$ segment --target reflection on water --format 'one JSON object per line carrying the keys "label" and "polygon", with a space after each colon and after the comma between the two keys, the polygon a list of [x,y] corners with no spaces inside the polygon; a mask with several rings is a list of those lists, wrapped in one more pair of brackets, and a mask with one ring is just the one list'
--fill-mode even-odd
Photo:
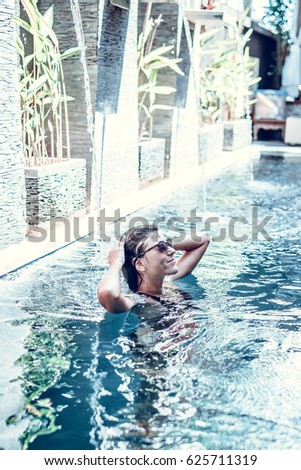
{"label": "reflection on water", "polygon": [[[272,215],[267,227],[271,240],[249,238],[242,244],[227,238],[220,242],[211,244],[201,264],[192,275],[177,282],[168,302],[148,304],[143,298],[130,312],[114,315],[105,313],[97,303],[96,289],[102,274],[103,257],[109,248],[106,244],[102,250],[100,242],[75,244],[2,280],[0,291],[1,310],[0,339],[11,336],[15,344],[22,344],[18,359],[7,351],[1,387],[11,392],[9,414],[3,410],[1,434],[6,437],[0,445],[5,448],[15,448],[17,438],[22,446],[35,449],[301,449],[301,303],[300,296],[301,280],[300,217],[301,191],[299,185],[301,166],[283,161],[257,161],[239,166],[221,178],[209,182],[207,186],[207,208],[220,219],[212,228],[213,234],[228,226],[231,217],[250,217],[254,206],[258,207],[259,219]],[[180,214],[184,221],[178,224],[187,229],[187,219],[192,209],[202,207],[202,191],[196,185],[154,207],[145,209],[141,215],[153,221],[155,217],[172,217]],[[10,382],[20,387],[24,398],[21,404],[20,393],[5,383],[5,368]],[[237,233],[246,228],[237,226]]]}

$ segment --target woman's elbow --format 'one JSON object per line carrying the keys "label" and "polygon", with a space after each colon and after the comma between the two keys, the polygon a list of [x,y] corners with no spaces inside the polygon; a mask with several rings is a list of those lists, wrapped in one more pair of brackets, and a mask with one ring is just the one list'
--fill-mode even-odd
{"label": "woman's elbow", "polygon": [[110,289],[106,289],[99,287],[97,293],[98,300],[101,305],[108,311],[110,312],[112,310],[112,306],[115,304],[119,297],[119,294]]}

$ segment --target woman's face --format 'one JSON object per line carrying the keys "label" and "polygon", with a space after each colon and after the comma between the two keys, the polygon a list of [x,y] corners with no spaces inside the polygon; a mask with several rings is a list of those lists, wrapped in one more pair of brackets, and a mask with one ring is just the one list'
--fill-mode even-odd
{"label": "woman's face", "polygon": [[176,264],[176,259],[174,258],[175,250],[173,247],[166,244],[163,250],[158,247],[158,242],[166,240],[156,233],[149,238],[144,244],[144,251],[149,250],[141,259],[142,262],[145,268],[145,273],[151,276],[159,276],[161,277],[174,274],[178,272],[178,268]]}

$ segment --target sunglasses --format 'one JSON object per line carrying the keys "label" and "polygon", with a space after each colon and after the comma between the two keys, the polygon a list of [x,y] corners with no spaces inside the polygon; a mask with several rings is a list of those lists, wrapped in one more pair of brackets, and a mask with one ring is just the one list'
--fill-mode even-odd
{"label": "sunglasses", "polygon": [[161,240],[156,244],[146,250],[140,254],[134,259],[137,259],[143,257],[146,253],[156,248],[162,253],[166,252],[169,249],[167,248],[173,247],[172,239],[168,238],[164,241],[165,240]]}

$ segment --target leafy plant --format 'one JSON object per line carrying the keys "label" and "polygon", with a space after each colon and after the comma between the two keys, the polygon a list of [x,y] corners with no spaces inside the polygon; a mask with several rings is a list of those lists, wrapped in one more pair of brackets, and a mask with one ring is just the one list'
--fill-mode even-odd
{"label": "leafy plant", "polygon": [[207,124],[212,124],[218,121],[220,117],[221,113],[221,104],[220,95],[218,87],[218,81],[216,75],[209,69],[202,69],[200,72],[200,109],[201,111],[202,123]]}
{"label": "leafy plant", "polygon": [[153,119],[153,112],[160,109],[169,110],[173,108],[169,105],[157,103],[157,95],[169,95],[177,90],[174,87],[158,85],[158,75],[160,69],[168,67],[180,75],[185,75],[177,65],[182,59],[176,58],[171,58],[166,55],[174,49],[174,45],[163,45],[157,48],[153,48],[154,39],[158,28],[162,20],[162,15],[159,15],[157,19],[149,18],[149,12],[147,9],[143,30],[139,36],[137,51],[138,53],[138,104],[140,132],[139,133],[140,139],[147,136],[152,137]]}
{"label": "leafy plant", "polygon": [[[255,61],[251,59],[247,45],[253,31],[250,27],[243,35],[243,21],[246,11],[240,22],[237,26],[233,26],[229,39],[215,42],[213,46],[206,49],[205,54],[212,54],[213,59],[211,64],[204,69],[201,73],[200,86],[201,108],[203,112],[203,121],[206,122],[206,110],[204,113],[204,108],[208,105],[207,114],[211,111],[211,120],[221,117],[218,108],[222,114],[224,107],[224,119],[229,120],[237,119],[249,114],[252,101],[250,98],[252,94],[251,86],[260,81],[260,77],[254,77],[254,69]],[[207,92],[207,96],[205,95],[204,87]]]}
{"label": "leafy plant", "polygon": [[249,55],[249,48],[245,48],[244,53],[241,54],[234,50],[222,52],[219,59],[211,69],[211,72],[215,74],[215,85],[225,109],[224,119],[229,120],[238,119],[248,114],[250,105],[252,102],[249,98],[252,94],[251,86],[258,82],[260,78],[254,78],[254,73],[253,71],[254,63]]}
{"label": "leafy plant", "polygon": [[[199,107],[201,120],[201,124],[213,124],[219,120],[221,113],[221,99],[219,85],[216,74],[214,72],[214,59],[211,59],[211,64],[206,66],[201,65],[199,79],[199,97],[200,103]],[[215,29],[200,34],[201,55],[205,56],[207,54],[213,57],[216,52],[211,49],[207,50],[208,43],[220,29]]]}
{"label": "leafy plant", "polygon": [[[53,22],[53,5],[43,15],[38,11],[37,0],[21,0],[23,6],[29,19],[29,23],[19,18],[14,18],[17,24],[32,37],[32,49],[29,54],[26,52],[23,39],[24,35],[17,37],[17,47],[20,57],[20,86],[21,108],[22,131],[25,162],[27,166],[42,165],[70,158],[69,128],[68,119],[67,101],[73,99],[66,94],[62,64],[63,60],[81,52],[78,47],[71,48],[60,54],[58,40],[52,28]],[[63,140],[63,131],[66,135]]]}

